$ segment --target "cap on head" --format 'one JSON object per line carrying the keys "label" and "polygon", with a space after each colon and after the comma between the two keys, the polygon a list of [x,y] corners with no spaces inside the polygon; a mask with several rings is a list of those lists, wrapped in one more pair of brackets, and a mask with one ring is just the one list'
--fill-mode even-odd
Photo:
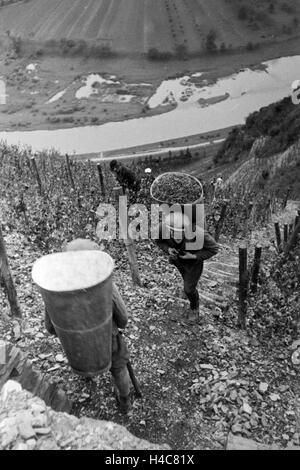
{"label": "cap on head", "polygon": [[85,239],[76,239],[66,244],[65,248],[64,246],[64,251],[85,251],[98,250],[100,249],[99,245],[91,240]]}
{"label": "cap on head", "polygon": [[186,215],[181,213],[182,212],[175,212],[167,215],[165,221],[166,227],[176,232],[184,232],[190,225],[190,220]]}

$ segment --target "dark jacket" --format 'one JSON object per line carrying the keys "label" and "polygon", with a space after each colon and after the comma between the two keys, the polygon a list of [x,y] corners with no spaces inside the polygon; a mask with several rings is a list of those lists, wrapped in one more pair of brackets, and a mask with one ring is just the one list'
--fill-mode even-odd
{"label": "dark jacket", "polygon": [[[184,236],[183,240],[178,243],[174,238],[164,239],[163,236],[163,228],[161,223],[160,225],[159,234],[159,238],[156,242],[163,251],[168,254],[168,248],[175,248],[178,252],[177,258],[180,263],[184,264],[197,263],[201,263],[217,254],[219,249],[218,245],[210,234],[205,230],[204,235],[203,247],[200,249],[187,249],[187,244],[192,242],[194,240],[187,240]],[[187,260],[181,259],[178,255],[186,253],[185,252],[191,253],[197,256],[197,259]],[[201,232],[201,228],[197,227],[196,228],[197,231]]]}
{"label": "dark jacket", "polygon": [[123,188],[123,189],[127,188],[132,191],[139,191],[140,187],[140,182],[133,171],[124,166],[120,166],[116,171],[116,177],[119,183]]}
{"label": "dark jacket", "polygon": [[128,320],[128,315],[126,307],[124,302],[115,284],[113,282],[112,289],[112,296],[113,312],[112,310],[113,325],[112,329],[113,335],[117,335],[118,333],[118,328],[123,329],[126,327]]}

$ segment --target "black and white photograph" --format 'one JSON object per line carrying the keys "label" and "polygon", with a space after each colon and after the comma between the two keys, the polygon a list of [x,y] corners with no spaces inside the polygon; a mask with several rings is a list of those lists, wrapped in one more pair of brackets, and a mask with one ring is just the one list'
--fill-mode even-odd
{"label": "black and white photograph", "polygon": [[300,0],[0,0],[0,450],[50,451],[97,450],[98,465],[136,467],[180,465],[199,466],[205,451],[300,451]]}

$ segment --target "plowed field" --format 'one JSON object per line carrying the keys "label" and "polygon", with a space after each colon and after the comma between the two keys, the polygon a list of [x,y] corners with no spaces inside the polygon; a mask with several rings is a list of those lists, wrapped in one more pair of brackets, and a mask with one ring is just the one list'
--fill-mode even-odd
{"label": "plowed field", "polygon": [[[216,33],[216,41],[219,46],[223,42],[228,46],[236,47],[247,44],[248,41],[259,42],[281,36],[283,25],[290,26],[294,19],[294,24],[291,34],[296,34],[299,27],[295,19],[298,15],[300,0],[293,0],[293,13],[276,8],[272,14],[265,13],[264,24],[255,19],[255,28],[250,27],[249,19],[242,21],[238,17],[238,5],[235,0],[30,0],[23,3],[14,4],[0,8],[0,32],[4,33],[9,29],[12,34],[41,41],[61,38],[90,40],[99,42],[108,40],[111,48],[116,51],[131,52],[146,52],[152,47],[165,51],[174,51],[177,46],[184,44],[191,53],[201,49],[208,33],[212,28]],[[265,3],[261,2],[260,6],[255,7],[261,11]]]}

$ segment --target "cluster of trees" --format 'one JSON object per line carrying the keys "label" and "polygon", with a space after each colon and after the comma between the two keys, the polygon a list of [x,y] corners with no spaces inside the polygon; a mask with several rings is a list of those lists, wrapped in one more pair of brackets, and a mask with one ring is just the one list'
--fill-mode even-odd
{"label": "cluster of trees", "polygon": [[[249,25],[257,29],[259,29],[258,22],[265,23],[266,25],[270,23],[270,15],[276,14],[276,9],[282,11],[287,14],[290,15],[296,14],[295,6],[290,3],[284,2],[279,5],[275,0],[269,0],[266,2],[262,2],[258,5],[252,5],[248,2],[244,3],[238,7],[237,13],[239,20],[246,22],[247,21]],[[298,26],[300,20],[295,15],[290,24],[283,24],[281,29],[283,34],[292,34],[294,28]],[[280,11],[278,12],[280,15]]]}
{"label": "cluster of trees", "polygon": [[[167,51],[161,51],[154,47],[149,49],[147,53],[147,59],[155,61],[166,61],[175,58],[182,60],[187,58],[189,54],[188,48],[185,44],[181,44],[176,47],[174,53]],[[214,30],[211,30],[207,35],[203,45],[203,50],[198,54],[202,54],[204,53],[209,54],[220,53],[224,54],[233,50],[232,44],[227,45],[223,41],[219,46],[216,41],[217,36]],[[254,43],[249,41],[246,46],[246,51],[252,51],[256,50],[260,47],[260,43]]]}
{"label": "cluster of trees", "polygon": [[55,49],[58,49],[64,55],[76,56],[80,56],[100,58],[110,57],[114,55],[109,43],[100,45],[94,44],[88,44],[84,39],[75,40],[67,39],[63,38],[58,41],[52,40],[44,45],[49,48],[49,45]]}
{"label": "cluster of trees", "polygon": [[106,42],[102,44],[97,44],[89,43],[82,39],[68,39],[64,38],[58,39],[50,39],[42,43],[36,43],[33,41],[28,41],[19,36],[15,36],[8,30],[6,33],[10,40],[12,49],[16,55],[20,55],[27,46],[35,48],[35,53],[39,56],[47,54],[70,56],[82,56],[87,58],[91,57],[96,58],[107,58],[112,57],[116,54],[111,48],[110,42]]}
{"label": "cluster of trees", "polygon": [[[217,36],[214,30],[211,30],[208,34],[206,38],[205,45],[205,50],[209,53],[219,52],[224,53],[232,50],[232,44],[226,45],[223,41],[220,46],[217,45],[216,40]],[[249,41],[246,46],[247,51],[252,51],[258,49],[260,46],[260,44]]]}
{"label": "cluster of trees", "polygon": [[206,38],[206,44],[205,42],[206,50],[209,52],[214,52],[217,50],[216,39],[216,34],[214,30],[210,30]]}
{"label": "cluster of trees", "polygon": [[267,20],[269,14],[275,13],[276,0],[275,2],[271,1],[265,2],[260,2],[254,5],[249,2],[244,3],[238,7],[238,18],[242,21],[256,21],[263,20],[261,21]]}
{"label": "cluster of trees", "polygon": [[[89,43],[82,39],[75,39],[77,40],[63,38],[61,39],[50,39],[41,44],[40,43],[36,44],[30,40],[30,46],[36,46],[36,54],[40,56],[45,54],[51,55],[76,56],[82,56],[86,58],[92,57],[95,58],[107,58],[112,57],[116,54],[111,48],[110,43],[98,44]],[[20,38],[12,38],[13,44],[13,49],[19,54],[23,46],[26,47],[26,41]]]}
{"label": "cluster of trees", "polygon": [[170,51],[160,51],[156,48],[151,48],[148,50],[147,57],[149,60],[158,61],[166,61],[171,59],[172,58],[176,58],[180,60],[184,60],[188,55],[188,50],[185,44],[179,44],[175,49],[175,53],[171,53]]}
{"label": "cluster of trees", "polygon": [[164,61],[168,60],[172,58],[172,53],[168,51],[160,51],[156,48],[153,47],[148,50],[147,57],[149,60],[158,61]]}

